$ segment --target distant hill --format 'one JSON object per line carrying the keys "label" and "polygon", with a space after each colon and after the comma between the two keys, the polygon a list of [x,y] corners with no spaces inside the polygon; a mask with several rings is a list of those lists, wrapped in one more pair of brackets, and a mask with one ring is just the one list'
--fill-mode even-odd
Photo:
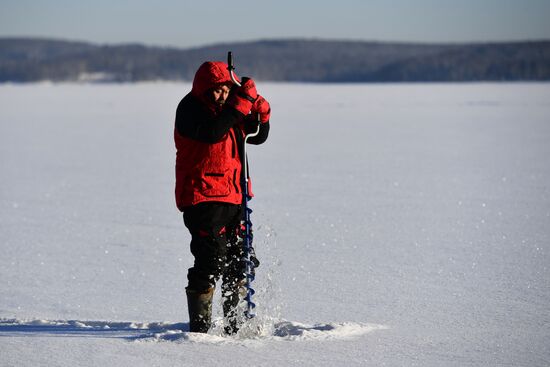
{"label": "distant hill", "polygon": [[309,39],[265,40],[250,42],[228,43],[188,49],[153,47],[138,44],[104,45],[59,40],[20,38],[0,38],[0,82],[67,81],[103,81],[130,82],[152,80],[191,80],[198,66],[205,60],[226,60],[227,51],[233,51],[238,75],[251,75],[258,80],[305,82],[411,82],[434,81],[550,81],[550,41],[461,44],[428,44],[314,40]]}

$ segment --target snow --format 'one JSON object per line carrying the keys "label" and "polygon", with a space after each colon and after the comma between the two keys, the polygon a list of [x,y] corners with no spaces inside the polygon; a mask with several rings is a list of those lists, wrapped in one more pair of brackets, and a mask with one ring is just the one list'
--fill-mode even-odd
{"label": "snow", "polygon": [[255,281],[258,317],[237,337],[222,337],[219,294],[215,301],[215,326],[209,335],[189,334],[185,296],[186,272],[192,261],[188,248],[189,237],[173,201],[174,166],[173,123],[176,104],[191,86],[178,83],[106,84],[5,84],[0,86],[0,355],[0,366],[172,366],[277,366],[546,366],[550,364],[550,195],[550,83],[405,84],[362,84],[336,85],[259,83],[259,90],[272,103],[272,133],[266,145],[248,148],[255,197],[252,201],[256,251],[262,262]]}

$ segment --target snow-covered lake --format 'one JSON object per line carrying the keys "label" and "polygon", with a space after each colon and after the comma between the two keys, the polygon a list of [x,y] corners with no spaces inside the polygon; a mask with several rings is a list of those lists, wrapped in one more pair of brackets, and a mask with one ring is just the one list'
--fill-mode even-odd
{"label": "snow-covered lake", "polygon": [[[252,202],[256,250],[262,262],[256,280],[258,316],[254,321],[261,331],[235,337],[221,337],[217,328],[208,336],[179,331],[187,328],[186,272],[192,261],[188,247],[189,237],[173,201],[175,151],[172,138],[175,106],[191,86],[177,83],[148,83],[132,85],[39,84],[0,85],[0,366],[550,366],[550,84],[439,84],[335,85],[259,83],[259,91],[272,103],[272,134],[266,144],[248,149],[256,197]],[[222,313],[216,303],[216,318]]]}

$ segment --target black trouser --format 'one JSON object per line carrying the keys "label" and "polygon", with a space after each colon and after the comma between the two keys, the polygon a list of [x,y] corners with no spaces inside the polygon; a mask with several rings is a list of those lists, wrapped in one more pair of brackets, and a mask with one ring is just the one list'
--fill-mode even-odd
{"label": "black trouser", "polygon": [[244,279],[245,264],[242,260],[243,254],[242,243],[239,239],[240,224],[242,217],[242,206],[218,202],[206,202],[185,208],[183,216],[185,224],[192,236],[191,245],[191,251],[194,257],[194,265],[188,271],[188,289],[199,292],[203,292],[210,288],[215,286],[217,280],[222,276],[223,284],[227,286],[236,284]]}

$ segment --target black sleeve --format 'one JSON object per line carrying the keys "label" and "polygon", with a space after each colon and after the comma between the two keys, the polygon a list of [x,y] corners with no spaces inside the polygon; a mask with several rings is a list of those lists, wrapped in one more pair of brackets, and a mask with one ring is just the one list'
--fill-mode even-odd
{"label": "black sleeve", "polygon": [[240,112],[232,108],[224,108],[219,114],[215,116],[209,111],[192,95],[189,94],[182,99],[177,108],[176,113],[176,128],[179,134],[195,140],[207,143],[215,143],[221,140],[233,125],[245,118]]}
{"label": "black sleeve", "polygon": [[251,137],[247,139],[247,143],[257,145],[264,143],[267,139],[269,134],[270,124],[269,126],[269,121],[265,123],[260,123],[256,121],[252,122],[247,121],[245,125],[245,130],[246,134],[252,133],[256,131],[258,124],[260,125],[260,129],[258,135]]}

